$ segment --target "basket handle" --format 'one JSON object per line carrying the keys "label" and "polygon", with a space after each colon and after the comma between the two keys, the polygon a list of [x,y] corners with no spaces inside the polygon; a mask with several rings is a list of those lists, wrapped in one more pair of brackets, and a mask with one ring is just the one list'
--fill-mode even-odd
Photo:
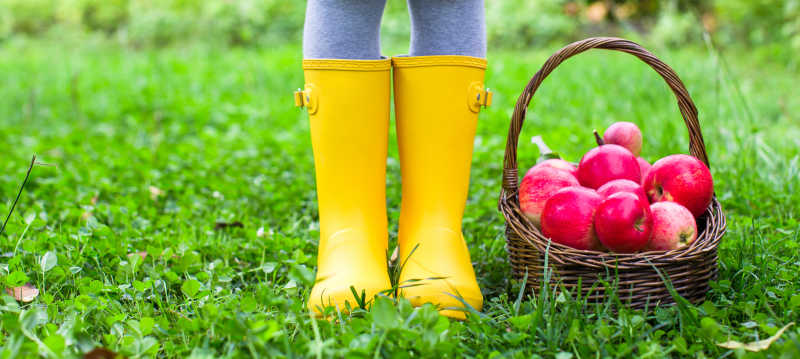
{"label": "basket handle", "polygon": [[534,94],[546,77],[559,65],[568,58],[593,48],[621,51],[634,55],[654,69],[666,82],[676,97],[681,114],[689,133],[691,155],[709,165],[708,159],[703,138],[698,121],[698,115],[697,110],[687,90],[682,82],[672,69],[638,44],[625,39],[608,37],[594,37],[572,43],[562,48],[546,60],[542,67],[531,79],[518,99],[514,109],[508,134],[504,160],[503,181],[502,185],[506,195],[513,195],[518,189],[517,149],[520,132],[526,116],[528,106]]}

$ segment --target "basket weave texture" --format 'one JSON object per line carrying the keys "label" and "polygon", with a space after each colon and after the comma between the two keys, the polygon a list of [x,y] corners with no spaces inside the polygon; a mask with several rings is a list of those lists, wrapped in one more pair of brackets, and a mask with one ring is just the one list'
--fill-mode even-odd
{"label": "basket weave texture", "polygon": [[[717,247],[726,230],[726,219],[715,195],[705,213],[697,219],[699,235],[692,245],[669,251],[622,254],[585,250],[579,250],[550,241],[521,212],[518,198],[519,178],[517,158],[518,140],[530,101],[545,78],[560,64],[568,58],[593,48],[619,51],[632,54],[647,64],[663,78],[674,94],[689,134],[690,154],[708,164],[708,159],[697,116],[697,110],[684,85],[672,69],[638,44],[619,38],[588,38],[565,46],[550,57],[529,82],[518,99],[512,117],[506,144],[502,186],[499,202],[499,209],[505,217],[507,245],[514,279],[521,280],[527,275],[526,290],[539,293],[546,279],[550,279],[550,285],[557,289],[565,289],[591,303],[605,301],[608,292],[601,283],[616,283],[615,290],[622,303],[632,308],[643,308],[676,303],[662,277],[670,281],[679,295],[693,303],[703,302],[710,283],[717,276]],[[545,274],[545,256],[547,256],[547,266],[553,275]]]}

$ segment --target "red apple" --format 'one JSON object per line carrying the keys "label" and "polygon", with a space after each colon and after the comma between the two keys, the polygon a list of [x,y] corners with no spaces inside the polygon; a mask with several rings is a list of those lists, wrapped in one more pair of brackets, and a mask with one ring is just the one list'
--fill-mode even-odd
{"label": "red apple", "polygon": [[652,166],[651,166],[649,162],[641,157],[637,157],[637,161],[639,165],[642,180],[642,184],[646,177],[648,172]]}
{"label": "red apple", "polygon": [[569,187],[560,190],[551,196],[546,202],[542,214],[541,224],[543,234],[558,243],[582,250],[600,249],[600,245],[594,230],[594,216],[596,208],[602,201],[602,197],[593,190],[582,187]]}
{"label": "red apple", "polygon": [[616,180],[610,181],[605,184],[597,189],[598,194],[606,198],[615,193],[622,192],[628,192],[636,194],[644,203],[649,203],[648,197],[646,195],[641,185],[635,182],[629,180],[623,179]]}
{"label": "red apple", "polygon": [[579,186],[577,179],[567,171],[553,167],[547,166],[542,166],[544,163],[535,166],[528,171],[521,182],[519,193],[519,201],[522,212],[538,227],[540,227],[541,213],[547,199],[557,191],[565,187],[575,186]]}
{"label": "red apple", "polygon": [[649,172],[644,182],[644,190],[652,202],[669,201],[676,202],[686,207],[696,218],[703,214],[711,202],[713,194],[713,179],[707,166],[697,158],[682,153],[665,157],[655,162]]}
{"label": "red apple", "polygon": [[646,250],[673,250],[691,244],[697,237],[697,228],[695,219],[691,212],[681,205],[674,202],[665,201],[652,204],[650,207],[653,219],[653,229],[650,242]]}
{"label": "red apple", "polygon": [[642,200],[635,194],[628,192],[618,192],[605,199],[598,207],[595,217],[595,228],[599,241],[611,251],[621,253],[631,253],[646,248],[652,232],[653,222],[648,202]]}
{"label": "red apple", "polygon": [[573,165],[566,161],[561,159],[548,159],[534,166],[535,167],[549,167],[564,170],[568,172],[577,178],[577,168]]}
{"label": "red apple", "polygon": [[622,146],[611,144],[607,144],[593,148],[584,155],[579,164],[577,177],[581,185],[594,189],[598,188],[609,181],[617,179],[627,179],[639,183],[641,182],[641,176],[639,166],[635,156],[628,150]]}
{"label": "red apple", "polygon": [[642,134],[638,127],[634,123],[628,122],[616,122],[607,128],[603,135],[603,139],[606,144],[614,144],[622,146],[628,149],[635,156],[639,156],[642,146]]}

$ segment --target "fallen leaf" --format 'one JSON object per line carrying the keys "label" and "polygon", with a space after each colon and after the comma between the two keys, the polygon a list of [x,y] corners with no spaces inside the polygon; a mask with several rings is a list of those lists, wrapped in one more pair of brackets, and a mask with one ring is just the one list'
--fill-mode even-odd
{"label": "fallen leaf", "polygon": [[233,222],[216,222],[215,225],[214,229],[217,230],[229,228],[229,227],[242,228],[244,227],[243,223],[239,221],[235,221]]}
{"label": "fallen leaf", "polygon": [[794,322],[791,322],[783,327],[775,333],[775,335],[763,340],[747,343],[743,343],[736,341],[729,341],[717,344],[718,346],[729,349],[742,349],[753,352],[756,352],[765,350],[782,335],[784,331],[794,324]]}
{"label": "fallen leaf", "polygon": [[26,283],[25,285],[17,287],[10,288],[6,288],[6,293],[14,298],[18,301],[26,302],[30,302],[34,300],[39,294],[39,290],[30,283]]}
{"label": "fallen leaf", "polygon": [[131,257],[138,254],[141,258],[143,260],[146,258],[147,254],[147,252],[145,251],[139,251],[141,252],[136,252],[130,253],[126,256]]}
{"label": "fallen leaf", "polygon": [[124,358],[123,356],[117,353],[105,348],[98,347],[88,352],[84,355],[84,359],[105,359]]}
{"label": "fallen leaf", "polygon": [[159,197],[164,195],[165,194],[164,191],[154,186],[149,186],[150,197],[152,200],[156,200]]}

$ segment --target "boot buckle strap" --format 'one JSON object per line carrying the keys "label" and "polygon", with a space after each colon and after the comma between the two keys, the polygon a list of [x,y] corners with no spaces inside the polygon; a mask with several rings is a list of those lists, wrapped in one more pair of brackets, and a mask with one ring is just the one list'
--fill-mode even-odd
{"label": "boot buckle strap", "polygon": [[481,106],[485,108],[490,106],[492,102],[493,93],[491,92],[489,88],[485,88],[485,89],[482,94],[480,92],[479,94],[478,101]]}
{"label": "boot buckle strap", "polygon": [[306,99],[306,95],[305,93],[302,89],[298,88],[294,93],[294,97],[295,107],[304,107],[307,102]]}
{"label": "boot buckle strap", "polygon": [[316,98],[316,94],[313,90],[313,85],[307,84],[304,90],[299,88],[294,92],[294,101],[296,107],[306,107],[309,113],[310,114],[314,114],[318,107],[318,102]]}
{"label": "boot buckle strap", "polygon": [[468,105],[470,109],[474,112],[479,112],[481,107],[485,108],[491,105],[492,101],[493,93],[489,89],[484,87],[482,83],[478,82],[473,82],[470,86],[468,93]]}

